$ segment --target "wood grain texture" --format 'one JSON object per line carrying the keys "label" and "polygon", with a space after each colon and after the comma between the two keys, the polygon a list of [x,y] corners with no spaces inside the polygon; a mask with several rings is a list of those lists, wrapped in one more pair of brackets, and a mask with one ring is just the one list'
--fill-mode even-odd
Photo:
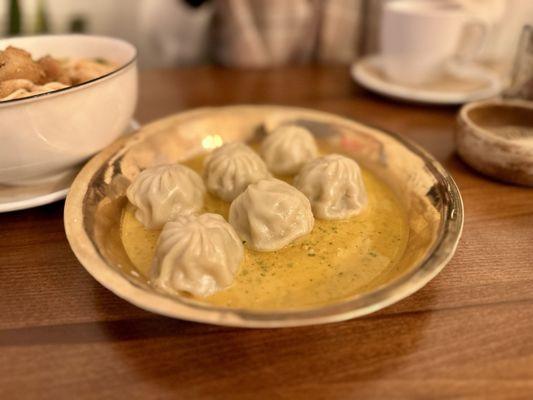
{"label": "wood grain texture", "polygon": [[116,398],[329,399],[364,398],[425,399],[533,399],[533,190],[501,184],[481,177],[454,156],[455,108],[425,107],[389,101],[360,90],[351,81],[346,68],[297,67],[270,71],[235,71],[209,67],[183,70],[151,71],[141,73],[141,94],[137,116],[143,122],[185,109],[201,106],[248,103],[284,104],[316,108],[350,117],[408,136],[434,154],[452,173],[463,194],[466,218],[463,237],[455,257],[441,274],[420,291],[400,303],[365,318],[330,325],[278,330],[243,330],[210,326],[168,319],[145,312],[119,299],[94,281],[77,262],[66,241],[62,221],[63,202],[25,211],[0,214],[0,399],[33,398]]}

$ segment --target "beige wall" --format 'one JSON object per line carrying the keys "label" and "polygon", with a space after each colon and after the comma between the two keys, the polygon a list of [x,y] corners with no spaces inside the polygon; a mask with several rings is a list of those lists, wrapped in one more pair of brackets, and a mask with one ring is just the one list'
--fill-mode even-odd
{"label": "beige wall", "polygon": [[[136,44],[140,50],[142,66],[159,66],[191,63],[205,58],[207,35],[207,28],[213,11],[206,7],[200,10],[192,10],[175,0],[47,0],[51,29],[55,32],[66,31],[70,20],[75,16],[83,15],[87,18],[90,32],[100,34],[122,37]],[[482,54],[484,58],[501,60],[509,62],[513,58],[520,30],[524,23],[533,23],[533,0],[460,0],[477,15],[490,21],[492,28]],[[340,5],[353,4],[360,8],[359,29],[363,37],[351,35],[353,40],[348,46],[358,46],[360,51],[354,50],[354,57],[358,52],[364,54],[377,52],[379,48],[380,15],[382,4],[388,0],[338,0]],[[21,0],[26,32],[31,33],[33,29],[37,0]],[[0,1],[0,31],[4,31],[8,0]],[[326,59],[331,57],[327,54],[330,45],[326,41],[323,48]],[[187,36],[187,44],[182,40],[171,40]],[[334,6],[331,12],[335,12]]]}

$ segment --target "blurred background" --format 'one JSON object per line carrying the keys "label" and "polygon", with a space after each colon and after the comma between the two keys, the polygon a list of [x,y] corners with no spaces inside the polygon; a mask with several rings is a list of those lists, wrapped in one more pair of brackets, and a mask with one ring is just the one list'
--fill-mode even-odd
{"label": "blurred background", "polygon": [[[287,64],[313,62],[347,64],[366,54],[377,52],[381,10],[384,3],[391,0],[133,0],[1,0],[0,5],[0,31],[6,36],[23,34],[77,32],[107,35],[123,38],[135,44],[139,50],[141,68],[164,67],[213,63],[237,67],[269,67]],[[457,0],[471,12],[489,24],[490,31],[480,56],[481,61],[500,64],[506,67],[511,64],[522,25],[533,22],[533,0]]]}

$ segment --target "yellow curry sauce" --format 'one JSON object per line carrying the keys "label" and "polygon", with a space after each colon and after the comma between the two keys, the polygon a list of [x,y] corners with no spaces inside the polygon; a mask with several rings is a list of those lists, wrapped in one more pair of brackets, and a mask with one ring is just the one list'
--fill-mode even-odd
{"label": "yellow curry sauce", "polygon": [[[282,249],[274,252],[257,252],[246,248],[244,259],[232,286],[213,295],[199,300],[220,306],[263,310],[307,307],[334,302],[373,288],[373,282],[382,281],[383,274],[389,274],[403,254],[408,238],[408,228],[405,211],[391,190],[371,173],[363,169],[363,178],[368,194],[368,206],[362,214],[346,220],[330,221],[316,219],[312,233],[298,239]],[[148,230],[134,217],[134,208],[129,204],[124,209],[121,228],[122,241],[127,254],[138,271],[148,278],[153,256],[160,231]],[[207,193],[204,206],[205,211],[219,213],[227,219],[229,204]],[[184,163],[201,173],[202,168],[202,156]]]}

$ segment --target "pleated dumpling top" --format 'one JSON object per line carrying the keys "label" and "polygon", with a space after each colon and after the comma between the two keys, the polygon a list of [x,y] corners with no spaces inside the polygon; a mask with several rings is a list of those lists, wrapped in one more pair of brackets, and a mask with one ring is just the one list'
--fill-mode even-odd
{"label": "pleated dumpling top", "polygon": [[331,154],[312,160],[306,164],[295,178],[293,183],[296,188],[306,195],[310,202],[315,218],[330,220],[349,218],[360,213],[367,206],[367,195],[359,166],[353,159],[337,154]]}
{"label": "pleated dumpling top", "polygon": [[295,125],[282,125],[266,136],[261,147],[261,154],[267,166],[272,173],[279,175],[292,175],[298,173],[304,164],[318,156],[318,148],[313,136],[306,128]]}
{"label": "pleated dumpling top", "polygon": [[173,164],[144,169],[134,180],[127,190],[127,198],[135,207],[135,216],[147,229],[159,229],[167,222],[179,215],[186,215],[198,212],[203,206],[203,202],[206,189],[200,176],[193,170],[183,165]]}
{"label": "pleated dumpling top", "polygon": [[270,176],[268,169],[263,160],[249,147],[242,143],[237,142],[226,144],[214,150],[206,159],[204,166],[204,177],[206,182],[207,190],[212,194],[226,201],[230,202],[245,190],[249,184],[253,183]]}
{"label": "pleated dumpling top", "polygon": [[199,216],[194,215],[180,216],[165,225],[158,240],[155,256],[151,272],[151,278],[153,285],[163,292],[174,294],[180,291],[187,292],[197,296],[208,296],[231,285],[237,272],[244,255],[243,244],[230,224],[219,214],[206,213]]}
{"label": "pleated dumpling top", "polygon": [[309,200],[300,192],[292,186],[280,180],[269,178],[257,182],[248,186],[248,188],[231,203],[229,214],[229,222],[235,229],[240,237],[251,249],[259,251],[274,251],[282,248],[294,240],[311,232],[314,225],[314,220]]}

